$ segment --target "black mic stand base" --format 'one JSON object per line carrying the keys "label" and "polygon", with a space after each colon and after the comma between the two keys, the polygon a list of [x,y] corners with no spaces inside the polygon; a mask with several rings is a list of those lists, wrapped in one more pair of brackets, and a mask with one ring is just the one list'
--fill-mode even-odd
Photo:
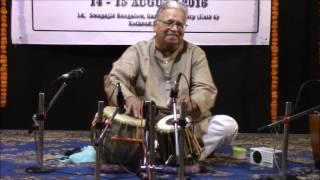
{"label": "black mic stand base", "polygon": [[279,174],[277,175],[271,175],[267,177],[267,180],[297,180],[297,175],[287,174],[283,175],[279,175]]}
{"label": "black mic stand base", "polygon": [[185,177],[181,178],[176,178],[176,180],[191,180],[191,178],[189,177]]}
{"label": "black mic stand base", "polygon": [[50,173],[55,171],[55,169],[50,167],[46,167],[32,166],[33,167],[29,167],[24,170],[28,173]]}

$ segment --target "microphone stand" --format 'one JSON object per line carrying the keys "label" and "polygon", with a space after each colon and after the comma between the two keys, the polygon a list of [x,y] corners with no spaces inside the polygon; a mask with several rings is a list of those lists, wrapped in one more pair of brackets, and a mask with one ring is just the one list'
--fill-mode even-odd
{"label": "microphone stand", "polygon": [[185,168],[185,162],[184,160],[185,156],[184,152],[185,142],[185,128],[187,123],[186,120],[186,103],[184,102],[181,103],[180,112],[180,117],[178,123],[178,124],[180,128],[180,146],[179,148],[180,152],[180,156],[178,157],[179,165],[179,179],[186,179],[184,178]]}
{"label": "microphone stand", "polygon": [[178,120],[177,115],[177,96],[179,91],[178,88],[172,88],[171,91],[170,96],[172,100],[172,103],[173,119],[175,135],[175,142],[176,160],[178,165],[179,163],[178,179],[181,180],[185,179],[184,174],[184,163],[180,164],[180,158],[184,159],[184,157],[179,157],[181,156],[180,151],[181,153],[181,144],[179,140]]}
{"label": "microphone stand", "polygon": [[306,115],[312,112],[320,109],[320,104],[318,105],[301,112],[294,114],[290,116],[286,116],[281,119],[280,119],[275,122],[261,127],[256,130],[261,131],[265,129],[269,129],[273,127],[277,126],[285,122],[286,121],[290,120],[294,120],[301,117]]}
{"label": "microphone stand", "polygon": [[[95,126],[97,136],[100,136],[103,128],[105,128],[105,123],[103,121],[103,115],[104,101],[98,101],[98,113],[97,120]],[[95,175],[95,179],[98,180],[100,179],[101,165],[101,156],[102,148],[101,143],[97,144],[95,143],[96,154],[96,158]]]}
{"label": "microphone stand", "polygon": [[[98,138],[95,142],[95,146],[99,146],[101,143],[101,142],[109,131],[111,129],[112,125],[111,124],[107,124],[109,125],[106,125],[104,129],[103,129],[101,133],[98,137]],[[122,108],[117,107],[113,113],[110,119],[108,119],[110,123],[111,122],[112,122],[117,114],[121,111],[120,109]]]}
{"label": "microphone stand", "polygon": [[[67,82],[63,82],[63,83],[50,102],[48,108],[45,108],[45,94],[41,92],[39,93],[38,98],[38,113],[33,115],[32,119],[33,119],[34,123],[32,129],[29,130],[29,133],[32,133],[33,130],[38,130],[35,134],[35,139],[37,148],[36,153],[37,166],[28,167],[24,170],[28,173],[47,173],[52,172],[55,170],[53,168],[49,167],[45,167],[43,164],[43,160],[44,140],[44,124],[47,119],[47,115],[49,111],[59,96],[63,91],[66,86],[68,85]],[[38,142],[36,139],[38,134]]]}
{"label": "microphone stand", "polygon": [[[100,162],[101,158],[101,154],[102,150],[101,143],[102,141],[105,137],[110,131],[112,127],[112,122],[117,114],[122,111],[120,107],[117,107],[115,111],[113,113],[110,119],[107,120],[110,121],[106,124],[104,128],[100,128],[104,130],[100,131],[102,130],[99,130],[101,133],[97,135],[98,139],[94,142],[94,146],[96,147],[96,161],[95,178],[96,180],[100,179],[100,172],[101,164]],[[105,124],[105,122],[102,123]]]}
{"label": "microphone stand", "polygon": [[64,89],[65,89],[68,84],[66,81],[64,81],[54,96],[50,102],[47,109],[46,108],[46,113],[50,112],[49,111],[52,107],[58,98],[62,93]]}
{"label": "microphone stand", "polygon": [[[280,176],[284,176],[285,177],[287,173],[287,161],[288,149],[289,131],[289,121],[284,121],[283,134],[282,150],[281,167]],[[285,116],[288,116],[292,111],[292,102],[286,102],[285,105]]]}
{"label": "microphone stand", "polygon": [[284,125],[284,131],[282,147],[281,167],[280,175],[276,176],[272,176],[268,178],[270,179],[276,179],[285,180],[290,178],[294,178],[294,176],[288,174],[287,171],[287,164],[288,144],[288,135],[289,129],[288,131],[290,121],[293,120],[297,119],[314,111],[320,109],[320,105],[318,105],[304,111],[291,115],[290,116],[291,110],[291,102],[286,102],[286,106],[285,113],[286,114],[283,118],[283,119],[277,121],[266,126],[264,126],[260,128],[258,128],[258,131],[268,128],[271,128],[275,126],[279,125],[283,123]]}
{"label": "microphone stand", "polygon": [[148,179],[155,179],[155,174],[154,170],[155,164],[155,148],[154,144],[155,136],[155,120],[156,106],[154,102],[152,101],[145,101],[145,104],[144,102],[147,111],[146,116],[145,132],[147,139],[145,139],[146,147],[146,167],[147,175]]}

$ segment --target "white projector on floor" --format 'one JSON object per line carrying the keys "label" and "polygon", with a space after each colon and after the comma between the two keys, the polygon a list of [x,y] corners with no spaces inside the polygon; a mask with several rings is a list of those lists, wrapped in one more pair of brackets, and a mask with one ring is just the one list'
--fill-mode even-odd
{"label": "white projector on floor", "polygon": [[272,168],[274,167],[275,163],[277,163],[280,168],[281,157],[282,155],[282,151],[273,148],[263,147],[253,147],[255,148],[250,148],[250,163],[256,165]]}

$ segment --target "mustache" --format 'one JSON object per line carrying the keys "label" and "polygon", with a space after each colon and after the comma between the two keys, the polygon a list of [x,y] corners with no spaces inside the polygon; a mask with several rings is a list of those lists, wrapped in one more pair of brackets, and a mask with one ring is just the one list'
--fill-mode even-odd
{"label": "mustache", "polygon": [[167,35],[180,36],[181,34],[180,33],[166,32],[165,34]]}

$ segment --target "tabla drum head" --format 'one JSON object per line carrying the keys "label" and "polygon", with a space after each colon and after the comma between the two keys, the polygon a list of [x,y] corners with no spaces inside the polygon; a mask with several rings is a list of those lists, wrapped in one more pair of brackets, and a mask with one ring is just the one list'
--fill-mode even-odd
{"label": "tabla drum head", "polygon": [[[174,116],[172,115],[168,115],[164,117],[158,121],[156,125],[156,129],[158,132],[169,133],[174,131],[174,124],[173,119],[174,121]],[[186,117],[186,123],[187,121],[186,127],[189,127],[191,123],[191,122],[190,118]],[[180,117],[180,114],[177,114],[177,119],[181,118]]]}
{"label": "tabla drum head", "polygon": [[[145,125],[145,120],[141,118],[137,118],[130,116],[126,114],[121,114],[117,113],[114,119],[114,121],[119,122],[117,123],[125,124],[130,126],[139,127],[144,127]],[[106,106],[103,113],[105,120],[113,116],[111,115],[115,112],[116,108],[117,107],[111,106]]]}

